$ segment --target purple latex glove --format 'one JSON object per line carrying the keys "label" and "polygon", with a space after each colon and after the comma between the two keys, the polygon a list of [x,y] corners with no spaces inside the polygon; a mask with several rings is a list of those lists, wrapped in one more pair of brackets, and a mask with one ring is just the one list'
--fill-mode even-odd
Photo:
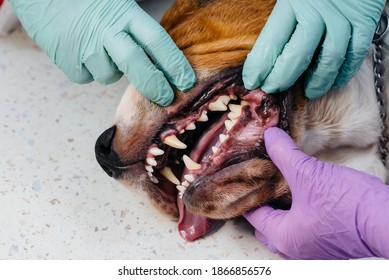
{"label": "purple latex glove", "polygon": [[270,251],[277,253],[288,259],[346,259],[368,257],[380,257],[389,258],[389,187],[376,177],[348,168],[333,164],[322,162],[301,152],[290,137],[283,131],[277,128],[268,128],[265,133],[265,143],[268,154],[274,163],[280,170],[289,184],[292,195],[292,205],[289,211],[275,210],[267,205],[245,214],[246,219],[255,227],[257,239],[268,247]]}

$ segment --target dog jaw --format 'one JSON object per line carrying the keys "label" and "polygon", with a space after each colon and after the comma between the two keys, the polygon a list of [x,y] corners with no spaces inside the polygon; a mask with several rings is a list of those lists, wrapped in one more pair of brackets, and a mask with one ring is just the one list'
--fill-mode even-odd
{"label": "dog jaw", "polygon": [[[116,117],[115,125],[116,129],[112,144],[112,149],[119,156],[118,163],[121,169],[126,171],[118,178],[126,184],[135,182],[138,180],[142,181],[141,188],[145,190],[159,208],[167,208],[163,210],[170,214],[175,211],[171,211],[172,205],[161,207],[163,199],[174,204],[176,193],[171,191],[167,191],[156,188],[154,184],[158,184],[157,179],[152,175],[153,167],[157,164],[154,158],[155,155],[163,155],[164,151],[160,149],[154,144],[149,144],[155,142],[156,137],[164,137],[156,135],[156,132],[163,130],[164,124],[171,123],[168,127],[172,127],[172,120],[176,114],[188,110],[188,103],[195,107],[203,108],[205,105],[198,104],[196,100],[204,98],[202,95],[207,86],[199,84],[187,94],[179,93],[179,97],[185,95],[185,99],[178,97],[171,107],[162,108],[146,100],[131,84],[127,89],[118,107]],[[268,187],[264,183],[267,179],[271,179],[274,188],[277,184],[270,169],[276,169],[272,165],[260,176],[252,175],[255,173],[253,168],[250,176],[239,175],[241,168],[240,164],[235,164],[231,167],[225,170],[238,168],[234,173],[235,178],[228,179],[224,178],[230,176],[230,171],[221,172],[215,176],[220,178],[220,182],[214,186],[222,185],[228,181],[233,185],[238,185],[239,180],[243,183],[240,192],[238,187],[231,188],[231,191],[226,187],[225,192],[226,200],[219,199],[218,203],[219,207],[215,207],[213,212],[208,211],[206,216],[221,219],[234,217],[243,213],[243,212],[256,206],[261,202],[268,202],[277,198],[272,195],[267,196],[268,191],[265,190]],[[239,155],[239,151],[244,151],[244,157],[241,158],[244,162],[248,160],[250,155],[254,156],[250,150],[257,145],[255,138],[251,139],[250,133],[259,134],[255,137],[262,137],[263,129],[255,128],[257,122],[262,122],[261,119],[256,120],[251,126],[247,117],[239,117],[244,120],[242,134],[234,140],[234,146],[228,149],[229,158],[235,158]],[[264,126],[268,125],[273,126],[277,124],[278,120],[278,112],[271,113],[272,104],[267,101],[262,101],[263,93],[254,91],[250,92],[243,88],[242,98],[247,99],[246,103],[253,107],[238,105],[231,105],[245,109],[246,113],[241,112],[242,115],[252,116],[256,115],[258,109],[261,107],[264,115],[262,117],[264,121],[273,114],[275,119],[268,124],[264,123]],[[241,204],[240,208],[236,205],[233,210],[231,202],[227,197],[234,195],[237,199],[254,190],[249,190],[249,186],[255,182],[257,189],[264,189],[264,193],[262,197],[251,196],[251,199],[246,198],[242,198],[243,201],[247,200],[247,202]],[[196,191],[191,193],[197,194],[203,190],[208,193],[210,187],[208,183],[204,184],[207,180],[199,180],[194,186],[188,189],[196,188]],[[227,71],[227,77],[222,78],[224,74],[218,76],[213,80],[228,79],[228,75],[235,77],[235,72],[240,72],[240,69]],[[267,166],[266,163],[271,161],[263,159],[253,160],[252,165],[258,167],[262,165]],[[235,126],[228,129],[235,135],[240,130],[236,120],[230,122]],[[223,163],[220,150],[218,151],[213,164],[222,165]],[[206,171],[199,171],[203,175],[208,174],[211,179],[216,171],[208,167]],[[227,90],[222,86],[212,85],[222,92],[231,91],[230,85]],[[218,98],[212,96],[206,97],[212,101],[202,101],[211,105],[213,99]],[[246,141],[254,141],[245,148],[242,146]],[[259,146],[255,149],[261,148],[257,152],[264,152],[264,147]],[[191,155],[196,161],[200,161],[199,155],[195,156]],[[185,201],[191,200],[188,193],[185,197]],[[146,169],[140,164],[146,162]],[[154,155],[150,155],[150,150],[154,150]],[[149,175],[149,178],[145,177],[146,171]],[[234,157],[234,149],[238,153]],[[243,190],[243,184],[247,189]],[[219,187],[214,189],[218,192]],[[209,110],[220,110],[209,108]],[[235,86],[239,90],[240,86]],[[203,212],[201,210],[193,212]],[[228,192],[234,192],[229,195]],[[194,202],[193,205],[199,205]],[[257,166],[254,162],[258,162]],[[245,196],[249,197],[249,193]],[[179,131],[182,129],[175,129]]]}

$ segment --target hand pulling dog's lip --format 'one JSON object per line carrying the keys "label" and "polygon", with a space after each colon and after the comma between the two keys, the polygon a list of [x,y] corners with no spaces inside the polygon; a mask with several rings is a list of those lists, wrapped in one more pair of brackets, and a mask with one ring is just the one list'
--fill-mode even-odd
{"label": "hand pulling dog's lip", "polygon": [[[177,202],[180,214],[180,218],[178,226],[180,234],[185,240],[192,241],[205,234],[218,224],[216,220],[197,215],[185,206],[190,199],[194,188],[201,184],[201,178],[217,172],[228,166],[235,165],[239,168],[239,163],[254,157],[265,157],[266,153],[263,141],[263,133],[266,128],[274,126],[280,126],[285,129],[288,122],[285,107],[286,94],[268,95],[259,89],[249,91],[243,87],[240,72],[241,68],[235,68],[224,72],[194,87],[188,95],[194,97],[180,108],[171,107],[168,120],[156,137],[154,142],[150,146],[147,153],[145,167],[151,182],[159,186],[159,191],[166,197],[177,197]],[[209,119],[218,119],[214,123]],[[191,192],[185,193],[188,188]]]}

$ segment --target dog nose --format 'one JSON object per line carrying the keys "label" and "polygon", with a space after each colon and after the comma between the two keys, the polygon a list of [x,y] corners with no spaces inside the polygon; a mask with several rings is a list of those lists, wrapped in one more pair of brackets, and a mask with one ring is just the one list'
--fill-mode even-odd
{"label": "dog nose", "polygon": [[119,167],[121,162],[119,157],[112,147],[112,143],[115,135],[116,127],[117,126],[113,126],[102,133],[97,140],[95,146],[95,152],[96,158],[99,164],[107,174],[111,177],[117,178],[121,175],[122,171]]}

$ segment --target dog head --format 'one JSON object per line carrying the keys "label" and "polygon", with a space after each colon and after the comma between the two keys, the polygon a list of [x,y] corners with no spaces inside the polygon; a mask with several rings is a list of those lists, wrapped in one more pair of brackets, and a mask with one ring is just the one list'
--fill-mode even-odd
{"label": "dog head", "polygon": [[266,21],[276,1],[263,0],[253,1],[236,0],[182,1],[178,0],[166,13],[161,23],[190,62],[196,73],[197,81],[195,86],[186,93],[176,90],[174,103],[170,106],[163,108],[148,101],[130,85],[126,91],[119,105],[114,126],[105,131],[97,140],[95,149],[98,162],[107,173],[127,185],[138,187],[147,193],[154,205],[172,217],[179,219],[179,232],[186,240],[193,240],[207,233],[218,221],[238,216],[262,204],[271,203],[286,209],[290,204],[290,194],[287,185],[279,171],[266,156],[262,134],[266,128],[277,125],[287,130],[289,94],[267,95],[259,89],[249,91],[243,87],[241,76],[242,65]]}

